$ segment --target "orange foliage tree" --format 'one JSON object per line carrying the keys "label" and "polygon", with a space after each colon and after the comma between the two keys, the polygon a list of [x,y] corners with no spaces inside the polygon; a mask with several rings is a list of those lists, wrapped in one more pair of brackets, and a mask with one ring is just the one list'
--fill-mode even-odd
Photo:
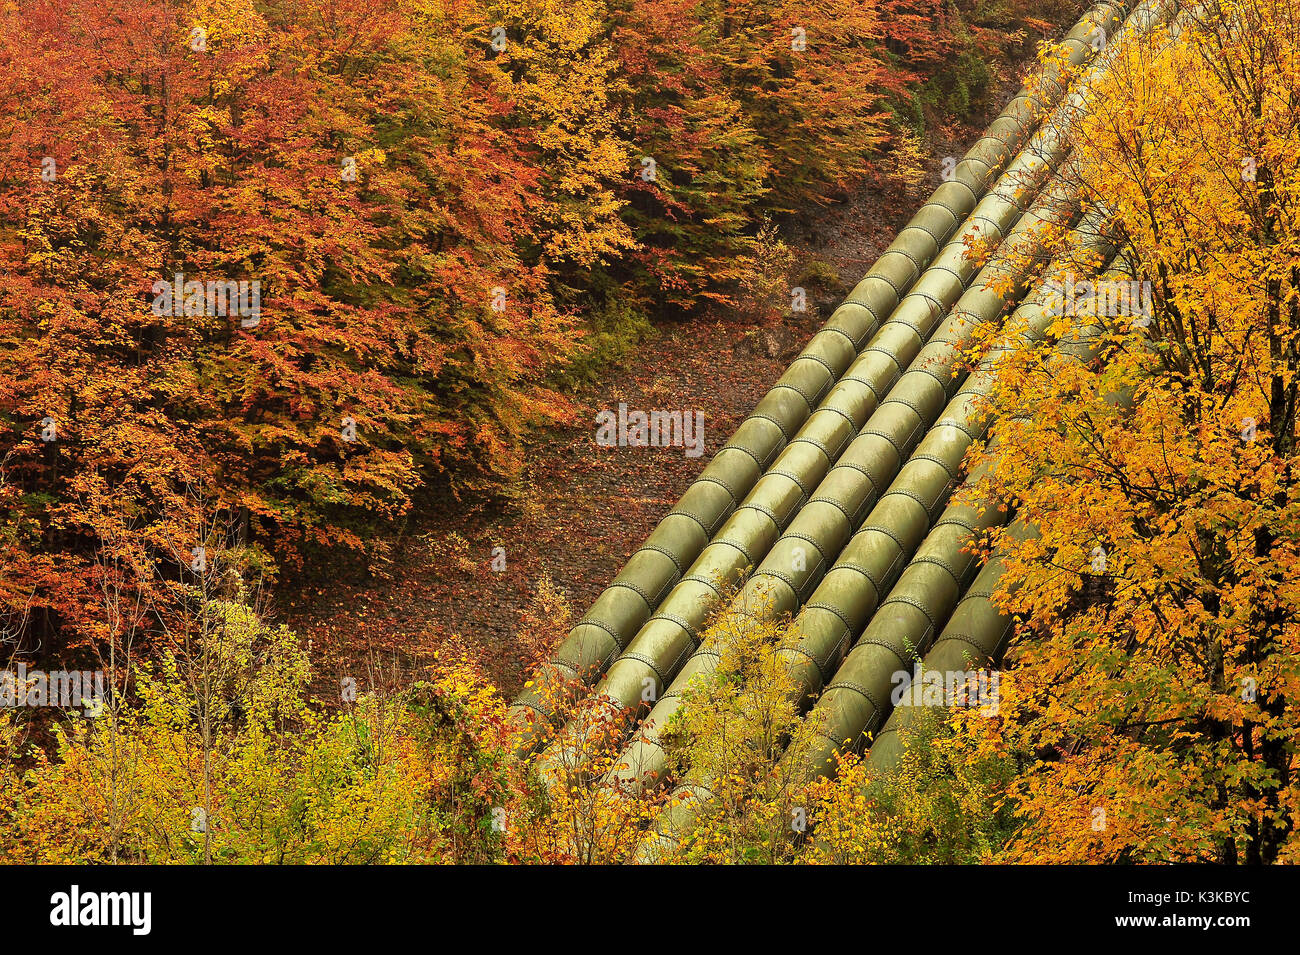
{"label": "orange foliage tree", "polygon": [[21,631],[74,644],[92,627],[96,587],[90,553],[106,539],[156,551],[196,521],[185,489],[198,486],[232,521],[249,561],[267,569],[336,547],[383,547],[370,529],[407,511],[421,486],[480,491],[518,473],[528,431],[571,415],[558,376],[643,332],[652,307],[727,301],[761,256],[761,230],[768,214],[814,201],[864,175],[889,141],[909,89],[956,42],[955,23],[898,0],[878,4],[773,2],[740,6],[696,0],[418,0],[333,2],[0,0],[0,524],[0,600]]}
{"label": "orange foliage tree", "polygon": [[1004,603],[1023,621],[1003,695],[1004,745],[1038,757],[1013,786],[1018,810],[1028,822],[1008,848],[1007,858],[1037,861],[1297,861],[1295,740],[1300,723],[1300,522],[1296,421],[1300,368],[1300,121],[1294,102],[1294,77],[1300,64],[1300,6],[1292,0],[1247,0],[1199,7],[1174,42],[1162,37],[1117,61],[1098,106],[1079,129],[1080,174],[1089,192],[1114,208],[1126,251],[1150,292],[1150,310],[1119,310],[1095,363],[1075,365],[1045,345],[1005,360],[993,400],[1003,424],[993,482],[1042,532],[1014,550],[1008,578],[1021,586]]}

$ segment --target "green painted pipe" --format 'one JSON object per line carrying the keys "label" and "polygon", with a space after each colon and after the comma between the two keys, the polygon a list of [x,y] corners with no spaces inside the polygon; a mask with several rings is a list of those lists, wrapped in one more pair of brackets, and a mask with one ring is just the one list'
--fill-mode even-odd
{"label": "green painted pipe", "polygon": [[[733,611],[744,613],[768,600],[774,588],[780,588],[769,610],[773,615],[797,610],[876,500],[878,490],[893,481],[901,465],[932,424],[963,378],[961,351],[978,325],[998,320],[1024,280],[1028,263],[1041,256],[1043,227],[1070,224],[1077,212],[1072,190],[1058,177],[1045,188],[1032,209],[1023,215],[942,324],[931,314],[926,325],[910,330],[918,344],[900,343],[899,354],[911,360],[907,370],[802,510],[731,604]],[[643,703],[654,703],[690,656],[698,650],[691,633],[682,624],[655,627],[652,620],[594,690],[595,697],[610,708],[610,719],[629,719]],[[930,478],[942,474],[940,485],[932,488],[899,487],[878,501],[877,510],[890,510],[892,518],[917,522],[917,539],[922,536],[965,449],[948,446],[924,462]],[[574,768],[585,748],[580,737],[583,727],[571,726],[539,763],[545,777],[561,779],[561,767]],[[688,612],[687,596],[698,604],[701,617],[720,601],[717,593],[711,602],[702,594],[681,595],[682,612]],[[675,610],[681,587],[664,603]],[[903,499],[922,508],[922,514],[909,513]],[[908,473],[900,478],[906,484],[919,475]],[[919,506],[923,496],[936,498]],[[932,340],[921,346],[936,326]]]}
{"label": "green painted pipe", "polygon": [[[979,565],[969,554],[962,553],[976,527],[972,519],[997,511],[992,501],[968,511],[968,520],[943,521],[923,543],[920,551],[882,609],[882,615],[892,603],[911,611],[911,623],[919,624],[913,638],[919,643],[933,634],[935,621],[927,611],[927,605],[942,604],[932,608],[942,622],[961,592],[963,584]],[[666,845],[674,841],[692,823],[701,798],[707,800],[711,796],[706,785],[694,781],[676,791],[674,808],[657,822],[658,833],[647,839],[638,853],[638,861],[654,861]],[[792,663],[795,669],[814,670],[815,676],[797,681],[820,687],[825,669],[814,665],[819,661],[807,654],[807,646],[798,646],[801,652]],[[838,616],[829,630],[837,653],[842,653],[853,630]],[[1055,318],[1040,306],[1029,322],[1029,340],[1040,336]],[[1147,32],[1162,21],[1163,5],[1155,4],[1147,12],[1141,32]],[[861,579],[859,575],[856,595],[851,581],[846,581],[845,592],[850,594],[849,601],[861,600]],[[645,760],[633,755],[628,759],[633,773],[645,767]],[[836,613],[832,603],[815,609]],[[980,391],[986,392],[993,382],[990,376]],[[1110,242],[1104,242],[1096,251],[1109,251]],[[942,595],[938,602],[932,598],[936,592]],[[872,588],[872,598],[880,588]]]}
{"label": "green painted pipe", "polygon": [[[1005,572],[1006,547],[1000,547],[992,554],[958,604],[941,633],[923,659],[921,671],[947,673],[959,670],[990,667],[995,664],[1012,632],[1011,618],[998,610],[992,600]],[[916,688],[910,688],[891,712],[884,726],[872,742],[865,761],[870,772],[887,772],[897,769],[920,716],[922,700],[917,698]],[[1024,539],[1033,533],[1032,527],[1022,520],[1016,520],[1008,529],[1007,534],[1014,539]]]}
{"label": "green painted pipe", "polygon": [[[818,773],[827,774],[834,770],[834,754],[847,744],[860,747],[887,716],[893,677],[900,669],[910,672],[953,609],[961,591],[954,581],[940,579],[932,568],[911,563],[841,665],[814,708],[812,717],[821,735],[820,743],[799,757]],[[1111,270],[1105,276],[1118,280],[1119,270]]]}
{"label": "green painted pipe", "polygon": [[[704,553],[685,581],[676,587],[613,668],[599,690],[614,706],[627,707],[660,692],[684,654],[693,650],[700,627],[720,597],[721,583],[742,580],[747,568],[766,555],[774,537],[825,471],[825,464],[832,463],[850,435],[843,428],[836,436],[837,454],[826,454],[826,443],[812,445],[821,455],[795,441]],[[857,391],[858,407],[873,410],[876,397],[896,382],[898,365],[914,356],[942,312],[969,283],[976,266],[967,258],[965,242],[953,241],[891,316],[891,322],[832,394],[832,401],[850,384]],[[1006,234],[1006,224],[1017,219],[1024,196],[1036,189],[1065,152],[1062,130],[1067,124],[1049,121],[1004,176],[997,191],[982,202],[968,223],[966,236],[1000,238]],[[780,515],[762,495],[766,490],[779,495]],[[861,404],[860,384],[870,386],[869,403]],[[851,484],[862,485],[857,474],[848,477]],[[818,501],[814,504],[833,505],[832,501]]]}
{"label": "green painted pipe", "polygon": [[[818,488],[814,500],[801,513],[775,551],[779,562],[781,544],[785,543],[792,565],[805,563],[808,550],[819,550],[818,543],[827,541],[826,537],[804,530],[805,517],[820,504],[827,504],[838,509],[848,518],[851,508],[871,499],[858,493],[864,488],[864,475],[871,483],[870,491],[880,488],[882,475],[860,466],[857,473],[845,472],[842,465],[832,475],[841,478],[838,488],[829,480]],[[1052,165],[1059,163],[1064,141],[1087,105],[1091,85],[1105,68],[1109,55],[1101,58],[1037,133],[1031,145],[1036,145],[1038,155]],[[649,740],[645,735],[625,754],[627,767],[616,774],[622,784],[638,784],[645,772],[655,775],[662,771],[661,753],[644,751],[648,746],[657,751],[653,727],[664,725],[665,718],[675,706],[676,693],[685,683],[680,677],[655,706],[649,721]],[[1160,22],[1163,4],[1156,2],[1147,2],[1139,5],[1127,22],[1120,36],[1148,33]],[[935,357],[934,363],[919,371],[916,378],[922,391],[934,391],[933,384],[925,376],[926,371],[935,379],[943,378],[951,362],[950,354]],[[703,667],[708,667],[711,651],[703,646],[704,659],[688,661],[682,673],[687,680]],[[794,574],[784,574],[778,564],[775,573],[786,585],[781,595],[794,603],[799,596],[789,579]],[[651,675],[632,668],[633,678],[640,678],[643,688]],[[637,662],[653,666],[654,658],[646,660],[644,654],[638,654]],[[772,563],[769,559],[754,577],[761,578]],[[918,286],[904,301],[924,293],[924,289]],[[830,544],[827,549],[839,550],[838,544]],[[755,596],[752,590],[742,596],[751,598]],[[615,692],[612,696],[617,703],[620,696]],[[831,522],[837,522],[835,515],[830,513]],[[854,464],[850,457],[844,464]],[[893,392],[885,404],[893,400]],[[707,598],[701,604],[707,607]],[[878,587],[880,580],[872,582]]]}
{"label": "green painted pipe", "polygon": [[[697,571],[695,562],[711,538],[785,448],[793,456],[816,452],[827,458],[842,430],[856,431],[865,417],[861,404],[849,409],[854,395],[874,407],[876,396],[865,382],[831,390],[870,336],[881,327],[879,316],[889,315],[925,268],[936,257],[1011,153],[1025,142],[1041,114],[1059,100],[1070,73],[1095,55],[1089,40],[1098,24],[1110,29],[1121,21],[1125,5],[1105,2],[1090,10],[1064,39],[1065,62],[1043,70],[1039,83],[1026,85],[957,166],[952,180],[941,185],[777,383],[586,613],[510,710],[519,735],[518,753],[530,753],[543,738],[552,713],[546,697],[562,682],[576,678],[589,682],[604,671],[641,628],[684,572],[707,590],[715,568],[709,563]],[[759,524],[749,530],[758,537],[770,532],[763,520],[784,526],[802,501],[797,481],[771,481],[741,521]],[[812,408],[825,395],[827,413],[813,421]]]}
{"label": "green painted pipe", "polygon": [[[941,632],[920,663],[922,672],[946,673],[996,666],[1012,634],[1012,619],[993,604],[992,597],[1002,583],[1007,548],[1005,544],[997,548],[964,595]],[[864,763],[871,772],[887,772],[897,769],[924,702],[916,689],[905,694],[872,742]],[[1092,361],[1097,352],[1105,317],[1099,317],[1091,325],[1075,325],[1072,338],[1059,342],[1056,350],[1080,362]],[[1104,282],[1125,282],[1134,279],[1135,268],[1121,256],[1099,279]],[[1017,519],[1006,532],[1013,540],[1022,541],[1037,533],[1024,519]],[[1117,393],[1115,400],[1124,401],[1126,396]]]}
{"label": "green painted pipe", "polygon": [[[930,525],[928,506],[945,498],[950,482],[971,443],[982,438],[987,426],[979,401],[992,388],[992,366],[1002,349],[996,349],[984,358],[950,402],[929,433],[795,619],[791,632],[800,636],[781,651],[805,699],[821,689],[825,675],[834,671],[853,637],[862,630]],[[681,692],[696,676],[713,671],[718,659],[717,649],[707,639],[654,706],[640,733],[623,754],[611,778],[623,787],[644,785],[662,776],[666,764],[657,737],[679,706]],[[953,541],[989,526],[995,509],[949,508],[937,527]],[[1047,307],[1033,298],[1019,307],[1007,325],[1027,341],[1039,339],[1053,319]],[[1101,233],[1101,217],[1090,215],[1077,232],[1081,250],[1107,255],[1111,244]],[[943,366],[924,368],[950,379],[953,362],[950,355]]]}
{"label": "green painted pipe", "polygon": [[[944,620],[980,564],[967,547],[980,533],[1003,523],[1007,516],[997,501],[988,499],[949,505],[922,542],[930,520],[916,520],[882,506],[904,481],[907,467],[855,537],[794,622],[784,654],[797,690],[806,700],[818,691],[866,620],[872,620],[861,640],[875,640],[877,631],[897,636],[896,610],[909,624],[924,621],[923,630],[907,630],[902,640],[921,643],[936,624]],[[1025,343],[1040,341],[1057,318],[1042,289],[1019,307],[1008,322],[1007,341],[985,356],[907,465],[923,462],[924,471],[915,482],[936,504],[946,498],[954,471],[934,472],[930,466],[937,461],[961,460],[970,444],[984,435],[989,423],[981,401],[991,391],[998,358],[1018,339]],[[626,751],[610,781],[626,787],[647,784],[649,776],[662,773],[666,763],[656,736],[679,706],[679,695],[690,680],[715,670],[719,658],[716,648],[702,649],[653,712],[637,741]],[[707,779],[687,779],[671,796],[672,807],[657,819],[655,829],[638,850],[638,861],[656,861],[687,831],[712,796]],[[1103,229],[1108,215],[1095,209],[1074,233],[1075,254],[1108,256],[1114,245]],[[877,613],[878,595],[889,590],[889,596]],[[967,480],[974,486],[987,464]],[[903,500],[916,502],[907,488]],[[1058,274],[1066,263],[1057,261]]]}

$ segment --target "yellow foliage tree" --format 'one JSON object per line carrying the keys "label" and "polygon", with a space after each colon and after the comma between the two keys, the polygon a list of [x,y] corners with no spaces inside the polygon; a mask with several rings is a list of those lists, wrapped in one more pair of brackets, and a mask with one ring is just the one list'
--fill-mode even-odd
{"label": "yellow foliage tree", "polygon": [[[1180,22],[1181,31],[1121,55],[1103,84],[1100,102],[1077,130],[1078,171],[1089,195],[1113,207],[1148,310],[1115,310],[1097,361],[1080,366],[1054,353],[1051,342],[1005,359],[994,396],[1002,444],[991,482],[1041,529],[1041,536],[1015,545],[1008,577],[1021,587],[1001,600],[1024,623],[1011,651],[1015,679],[1004,701],[1008,747],[1041,756],[1014,786],[1018,810],[1028,820],[1005,854],[1017,861],[1300,861],[1295,815],[1300,798],[1294,754],[1300,719],[1300,501],[1296,421],[1300,374],[1300,113],[1295,108],[1295,78],[1300,68],[1300,5],[1294,0],[1234,0],[1199,5]],[[1056,332],[1064,334],[1073,320],[1067,309]]]}
{"label": "yellow foliage tree", "polygon": [[805,793],[810,777],[801,760],[782,760],[787,745],[798,750],[815,732],[815,722],[802,718],[796,685],[780,652],[789,622],[774,616],[760,598],[751,604],[732,608],[711,625],[705,639],[713,639],[718,655],[717,668],[694,679],[683,693],[683,704],[665,728],[663,739],[669,753],[669,774],[679,782],[706,787],[715,797],[684,834],[673,861],[736,864],[771,864],[793,861],[797,841],[807,829],[808,801]]}

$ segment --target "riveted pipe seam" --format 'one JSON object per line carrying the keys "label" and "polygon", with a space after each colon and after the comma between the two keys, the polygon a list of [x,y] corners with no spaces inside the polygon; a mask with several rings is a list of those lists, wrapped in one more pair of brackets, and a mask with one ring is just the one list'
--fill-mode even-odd
{"label": "riveted pipe seam", "polygon": [[746,559],[748,565],[752,566],[754,559],[747,549],[741,544],[732,540],[720,540],[717,543],[734,548]]}
{"label": "riveted pipe seam", "polygon": [[819,563],[823,563],[827,561],[827,556],[823,551],[824,546],[809,535],[793,531],[789,531],[786,535],[787,540],[800,540],[809,544],[817,553]]}
{"label": "riveted pipe seam", "polygon": [[958,468],[951,465],[942,458],[926,453],[922,453],[919,451],[914,452],[909,461],[925,461],[939,466],[947,475],[950,481],[956,479]]}
{"label": "riveted pipe seam", "polygon": [[651,611],[657,604],[658,599],[662,596],[662,592],[652,595],[643,590],[637,585],[629,581],[615,581],[610,586],[615,589],[626,589],[638,595],[646,604]]}
{"label": "riveted pipe seam", "polygon": [[676,625],[681,628],[688,638],[698,644],[700,638],[698,631],[689,621],[679,616],[661,611],[656,613],[650,620],[663,620]]}
{"label": "riveted pipe seam", "polygon": [[937,502],[927,503],[918,493],[909,489],[889,490],[881,499],[882,503],[894,497],[900,497],[913,502],[920,508],[928,526],[932,518],[932,510],[937,506]]}
{"label": "riveted pipe seam", "polygon": [[[714,484],[723,489],[731,500],[734,506],[739,503],[736,490],[733,486],[721,478],[712,475],[702,476],[696,480]],[[677,556],[665,548],[653,547],[644,544],[639,550],[654,550],[667,556],[680,571],[680,564]]]}

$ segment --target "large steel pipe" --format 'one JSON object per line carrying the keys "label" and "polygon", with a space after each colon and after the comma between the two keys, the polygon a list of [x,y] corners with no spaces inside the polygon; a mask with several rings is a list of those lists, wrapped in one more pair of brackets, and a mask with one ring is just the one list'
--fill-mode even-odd
{"label": "large steel pipe", "polygon": [[[897,510],[899,498],[918,499],[915,488],[896,488],[894,498],[877,496],[890,485],[904,461],[933,424],[963,377],[961,351],[977,326],[999,319],[1041,243],[1040,230],[1048,224],[1067,225],[1076,210],[1070,188],[1060,179],[1046,189],[1030,211],[1020,217],[1008,237],[942,323],[929,300],[906,327],[911,339],[897,341],[895,354],[909,360],[904,373],[820,485],[804,490],[811,497],[730,605],[739,613],[760,605],[773,615],[797,610],[872,506]],[[662,694],[696,646],[682,628],[645,628],[629,650],[618,659],[596,689],[614,707],[632,711],[647,697]],[[929,467],[947,479],[961,461],[956,448],[941,448]],[[703,613],[719,603],[691,595]]]}
{"label": "large steel pipe", "polygon": [[[704,589],[717,582],[711,564],[696,572],[694,564],[711,538],[784,451],[801,444],[790,456],[819,454],[827,460],[845,430],[854,434],[879,396],[864,382],[831,390],[927,266],[935,260],[1010,155],[1024,144],[1044,112],[1058,102],[1073,71],[1094,57],[1093,38],[1098,27],[1111,30],[1123,19],[1124,3],[1102,3],[1090,10],[1063,39],[1064,58],[1023,87],[956,168],[952,179],[940,186],[724,447],[595,602],[510,710],[519,733],[519,753],[533,751],[551,720],[550,694],[570,680],[592,681],[623,651],[677,582],[692,576]],[[760,523],[751,534],[769,533],[761,517],[783,527],[801,502],[798,482],[778,479],[765,488],[743,520]],[[824,396],[827,414],[809,417]]]}
{"label": "large steel pipe", "polygon": [[[997,665],[1013,631],[1011,617],[998,609],[991,598],[1003,584],[1007,547],[1005,543],[996,549],[965,593],[937,638],[921,660],[921,672],[951,673]],[[865,761],[867,768],[874,772],[887,772],[897,768],[925,704],[923,695],[914,690],[904,694],[899,704],[891,709],[887,720],[872,740]],[[1100,336],[1105,332],[1106,316],[1098,315],[1091,324],[1077,324],[1069,337],[1058,343],[1055,350],[1073,361],[1088,362],[1096,356]],[[1122,256],[1100,277],[1099,282],[1123,283],[1134,280],[1134,268]],[[1035,527],[1018,518],[1007,530],[1007,536],[1016,541],[1023,541],[1036,533]],[[1117,393],[1113,400],[1126,401],[1126,394]],[[1008,589],[1014,590],[1014,581]]]}
{"label": "large steel pipe", "polygon": [[[895,673],[913,670],[937,632],[953,611],[960,592],[957,582],[941,578],[932,567],[912,562],[835,674],[810,715],[821,737],[819,744],[800,756],[815,772],[827,774],[833,771],[836,753],[847,747],[856,748],[865,744],[889,712],[889,701]],[[1122,268],[1105,273],[1106,280],[1120,281]],[[997,502],[985,500],[984,506],[995,507]]]}
{"label": "large steel pipe", "polygon": [[[1118,44],[1112,44],[1106,56],[1100,58],[1051,117],[1035,135],[1031,145],[1034,154],[1052,166],[1059,162],[1070,129],[1077,123],[1088,104],[1091,86],[1104,70]],[[842,476],[842,484],[849,487],[846,496],[828,480],[818,489],[812,503],[804,510],[785,536],[793,565],[802,564],[821,538],[814,535],[801,535],[800,522],[819,504],[827,504],[837,508],[847,515],[846,505],[862,503],[863,498],[854,498],[855,491],[869,481],[868,492],[874,492],[880,485],[880,476],[860,467],[861,474],[842,473],[842,467],[854,464],[850,456],[846,455],[839,473],[831,471],[833,476]],[[638,779],[645,770],[655,775],[662,770],[662,760],[657,753],[645,754],[641,752],[646,746],[655,747],[654,726],[663,726],[663,720],[676,707],[676,695],[685,681],[679,677],[656,706],[649,721],[649,739],[644,738],[627,754],[629,765],[621,775],[624,782]],[[1144,2],[1137,7],[1118,39],[1147,35],[1161,20],[1164,4],[1159,2]],[[712,650],[705,645],[696,652],[704,654],[702,659],[688,661],[682,675],[687,680],[700,670],[711,666]],[[942,378],[946,362],[941,359],[950,357],[945,355],[932,367],[917,370]],[[927,274],[918,287],[904,299],[904,306],[911,299],[918,299],[925,293],[924,284]],[[964,451],[969,438],[963,444],[960,435],[953,433],[949,436]],[[922,389],[933,390],[929,381],[919,374]],[[873,580],[873,596],[879,596],[881,580]],[[769,559],[755,576],[760,579],[772,563]],[[788,583],[789,577],[778,567],[774,572]],[[792,585],[782,588],[795,596]],[[892,391],[886,405],[895,397]],[[779,554],[780,542],[773,554]],[[810,542],[806,547],[800,537]],[[845,647],[841,639],[840,651]]]}
{"label": "large steel pipe", "polygon": [[[700,648],[697,635],[705,618],[722,603],[728,578],[742,581],[748,566],[761,559],[756,577],[746,582],[731,605],[740,612],[774,596],[765,591],[775,583],[782,586],[767,609],[773,614],[797,609],[854,529],[944,406],[951,383],[931,366],[938,363],[957,374],[961,345],[977,325],[999,318],[1034,249],[1041,229],[1049,224],[1067,224],[1077,210],[1070,188],[1059,177],[1038,197],[1033,208],[1019,217],[1004,243],[941,324],[933,302],[927,298],[906,317],[886,326],[886,333],[896,325],[906,334],[895,336],[886,373],[892,381],[899,365],[908,368],[822,482],[790,480],[798,489],[798,500],[791,500],[790,528],[772,544],[786,522],[772,522],[762,556],[754,543],[736,548],[726,534],[704,551],[700,564],[716,559],[710,580],[698,568],[677,587],[595,688],[594,697],[609,709],[609,718],[628,725],[643,704],[652,704],[670,685],[682,665]],[[544,776],[559,779],[562,767],[574,768],[586,747],[580,738],[586,727],[571,724],[540,763]],[[737,522],[748,517],[748,506],[737,513]],[[813,500],[800,510],[797,505],[812,496]]]}
{"label": "large steel pipe", "polygon": [[[989,422],[981,400],[992,391],[998,358],[1009,349],[1040,341],[1057,318],[1052,300],[1040,291],[1015,310],[1001,343],[984,357],[877,508],[795,620],[782,652],[797,691],[806,699],[818,691],[868,619],[872,620],[857,647],[884,632],[906,646],[922,646],[933,628],[944,621],[980,564],[969,547],[979,534],[1003,523],[1008,516],[995,499],[979,498],[949,505],[932,529],[924,514],[906,503],[900,510],[884,506],[888,497],[898,491],[909,502],[945,501],[953,472],[936,472],[929,466],[937,461],[961,460],[971,443],[985,435]],[[622,785],[643,784],[666,767],[656,736],[679,705],[679,694],[691,679],[705,676],[717,666],[719,651],[709,646],[697,654],[653,712],[639,738],[625,753],[615,780]],[[638,852],[639,861],[653,861],[673,846],[712,797],[708,779],[689,778],[673,793],[672,802]],[[1095,209],[1075,233],[1073,259],[1082,256],[1089,271],[1114,248],[1104,229],[1106,215]],[[983,468],[968,479],[976,488]],[[923,462],[910,481],[906,470]],[[877,612],[880,593],[890,593]],[[1057,262],[1058,273],[1068,262]]]}
{"label": "large steel pipe", "polygon": [[[1005,570],[1006,547],[999,547],[990,557],[965,593],[939,636],[924,657],[921,667],[922,672],[946,672],[994,666],[1012,632],[1011,617],[1000,612],[991,598],[1001,585]],[[888,772],[897,768],[921,715],[923,699],[918,699],[915,686],[907,691],[871,744],[865,760],[871,772]],[[1022,520],[1016,520],[1006,532],[1013,539],[1024,538],[1032,533],[1032,527]]]}

